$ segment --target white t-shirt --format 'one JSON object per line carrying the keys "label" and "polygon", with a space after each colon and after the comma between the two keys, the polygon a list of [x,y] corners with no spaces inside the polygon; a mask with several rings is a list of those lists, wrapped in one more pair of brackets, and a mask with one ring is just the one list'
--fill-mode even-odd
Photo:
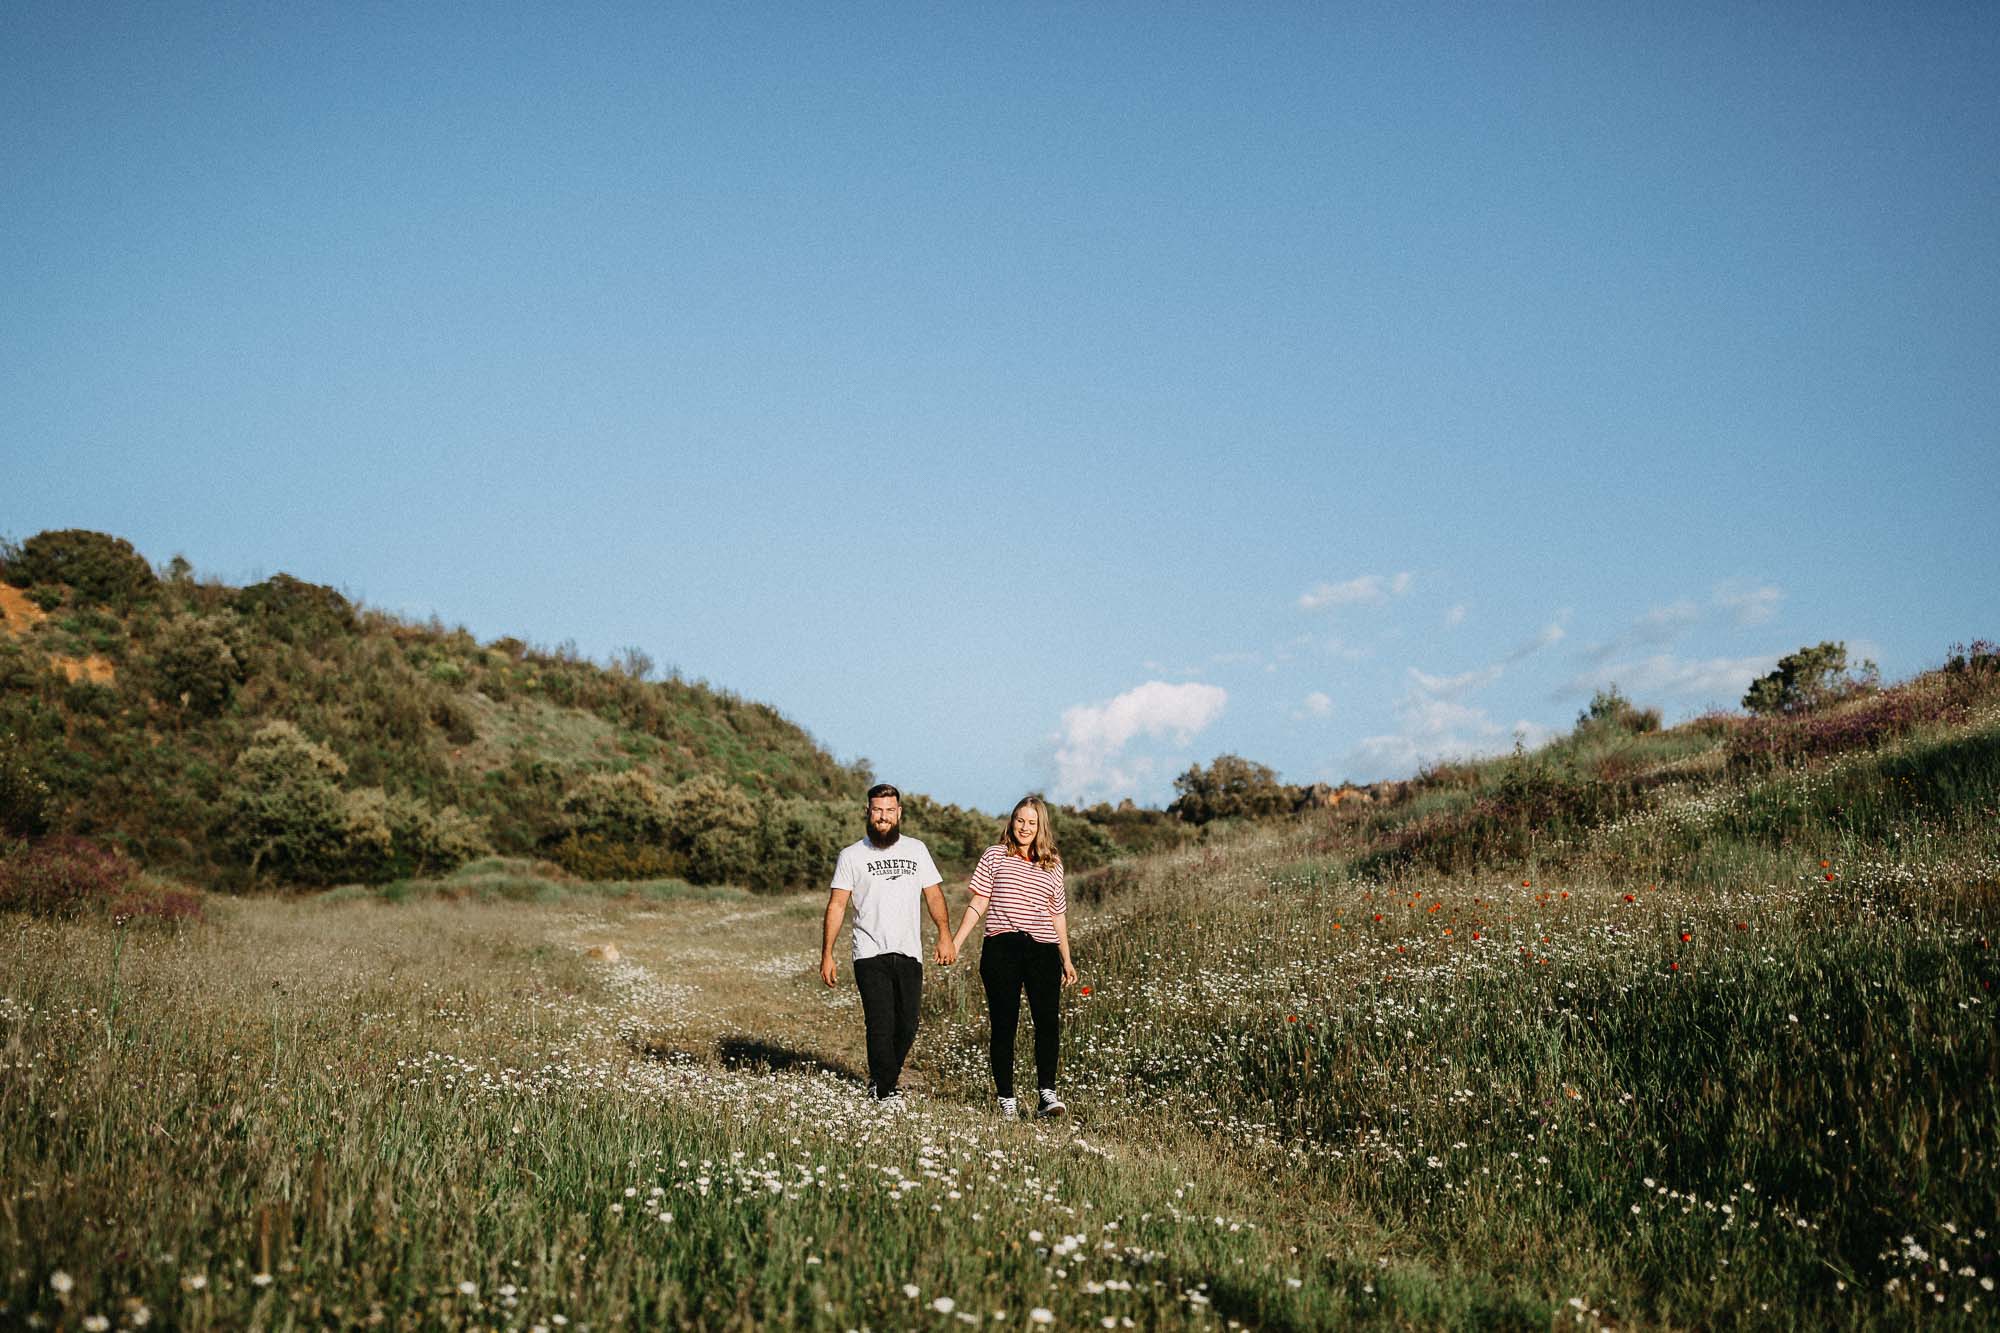
{"label": "white t-shirt", "polygon": [[926,845],[910,836],[900,836],[896,842],[882,849],[865,837],[841,850],[830,887],[851,891],[853,959],[858,960],[888,953],[898,953],[922,960],[921,907],[923,890],[942,881]]}

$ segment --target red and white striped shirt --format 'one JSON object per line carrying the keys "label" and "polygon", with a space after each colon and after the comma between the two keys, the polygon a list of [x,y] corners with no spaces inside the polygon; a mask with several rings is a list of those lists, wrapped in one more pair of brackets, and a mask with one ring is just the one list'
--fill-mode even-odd
{"label": "red and white striped shirt", "polygon": [[1052,916],[1068,911],[1061,864],[1046,868],[1011,853],[1004,845],[995,845],[984,851],[968,884],[973,898],[991,898],[985,920],[985,936],[1020,930],[1041,943],[1059,943]]}

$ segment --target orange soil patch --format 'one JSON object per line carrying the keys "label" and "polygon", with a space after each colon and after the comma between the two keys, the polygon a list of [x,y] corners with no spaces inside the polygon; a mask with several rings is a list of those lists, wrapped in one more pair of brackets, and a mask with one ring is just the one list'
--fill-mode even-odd
{"label": "orange soil patch", "polygon": [[80,679],[87,679],[94,684],[107,684],[115,679],[116,671],[114,664],[100,655],[93,654],[81,659],[65,657],[54,658],[53,662],[65,675],[67,679],[73,682]]}
{"label": "orange soil patch", "polygon": [[23,590],[0,582],[0,627],[11,633],[24,633],[48,617],[46,613],[28,598]]}

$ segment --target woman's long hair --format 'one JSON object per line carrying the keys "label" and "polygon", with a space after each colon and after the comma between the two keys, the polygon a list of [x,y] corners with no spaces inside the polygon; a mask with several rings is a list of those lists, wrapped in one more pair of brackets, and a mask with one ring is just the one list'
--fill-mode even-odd
{"label": "woman's long hair", "polygon": [[[1003,824],[1000,839],[1001,845],[1010,851],[1022,853],[1035,864],[1045,867],[1061,867],[1061,858],[1056,847],[1048,809],[1041,796],[1030,794],[1017,802]],[[1024,846],[1016,842],[1013,832],[1015,817],[1024,808],[1032,808],[1038,816],[1038,830],[1031,846]]]}

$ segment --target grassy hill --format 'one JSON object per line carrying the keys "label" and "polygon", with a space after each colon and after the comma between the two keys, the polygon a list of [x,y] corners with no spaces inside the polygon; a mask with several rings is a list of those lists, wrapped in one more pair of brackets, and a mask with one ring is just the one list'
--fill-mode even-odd
{"label": "grassy hill", "polygon": [[664,883],[610,896],[531,860],[482,862],[382,890],[214,901],[206,918],[167,930],[14,915],[0,953],[1,1320],[151,1317],[171,1326],[1187,1328],[1851,1328],[1994,1325],[2000,1266],[2000,1027],[1994,1020],[2000,881],[2000,655],[1978,644],[1918,679],[1770,720],[1720,715],[1666,730],[1614,709],[1540,752],[1434,769],[1379,800],[1262,821],[1214,821],[1194,840],[1092,874],[1071,921],[1082,986],[1065,997],[1064,1085],[1075,1117],[1052,1126],[993,1118],[976,958],[929,973],[906,1118],[874,1117],[858,1089],[862,1031],[850,986],[827,991],[814,975],[819,894],[766,896]]}
{"label": "grassy hill", "polygon": [[[405,621],[284,573],[243,589],[195,577],[182,559],[157,572],[121,538],[69,529],[0,549],[0,840],[69,833],[121,850],[156,873],[213,889],[392,882],[441,873],[488,855],[540,858],[588,880],[729,882],[768,891],[822,882],[840,847],[857,835],[866,767],[841,764],[776,708],[676,675],[657,681],[642,653],[602,666],[565,647],[538,649],[510,637],[483,644],[464,629]],[[1127,846],[1174,845],[1188,833],[1160,811],[1067,811],[1065,845],[1074,868],[1102,867]],[[996,817],[911,793],[905,822],[949,868],[965,866],[994,839]]]}
{"label": "grassy hill", "polygon": [[[191,577],[183,561],[159,577],[121,540],[100,534],[62,531],[33,537],[0,560],[0,816],[17,835],[51,828],[115,841],[151,866],[207,884],[240,885],[254,875],[296,882],[371,880],[446,868],[480,852],[553,854],[579,826],[608,832],[576,809],[577,794],[594,774],[633,773],[656,802],[699,778],[704,798],[757,825],[782,817],[791,803],[858,802],[867,774],[838,762],[776,708],[678,677],[650,681],[643,666],[599,667],[568,648],[536,649],[510,638],[482,644],[464,630],[408,622],[283,574],[244,589]],[[296,809],[252,808],[281,788]],[[688,860],[685,846],[657,868],[672,869]]]}

